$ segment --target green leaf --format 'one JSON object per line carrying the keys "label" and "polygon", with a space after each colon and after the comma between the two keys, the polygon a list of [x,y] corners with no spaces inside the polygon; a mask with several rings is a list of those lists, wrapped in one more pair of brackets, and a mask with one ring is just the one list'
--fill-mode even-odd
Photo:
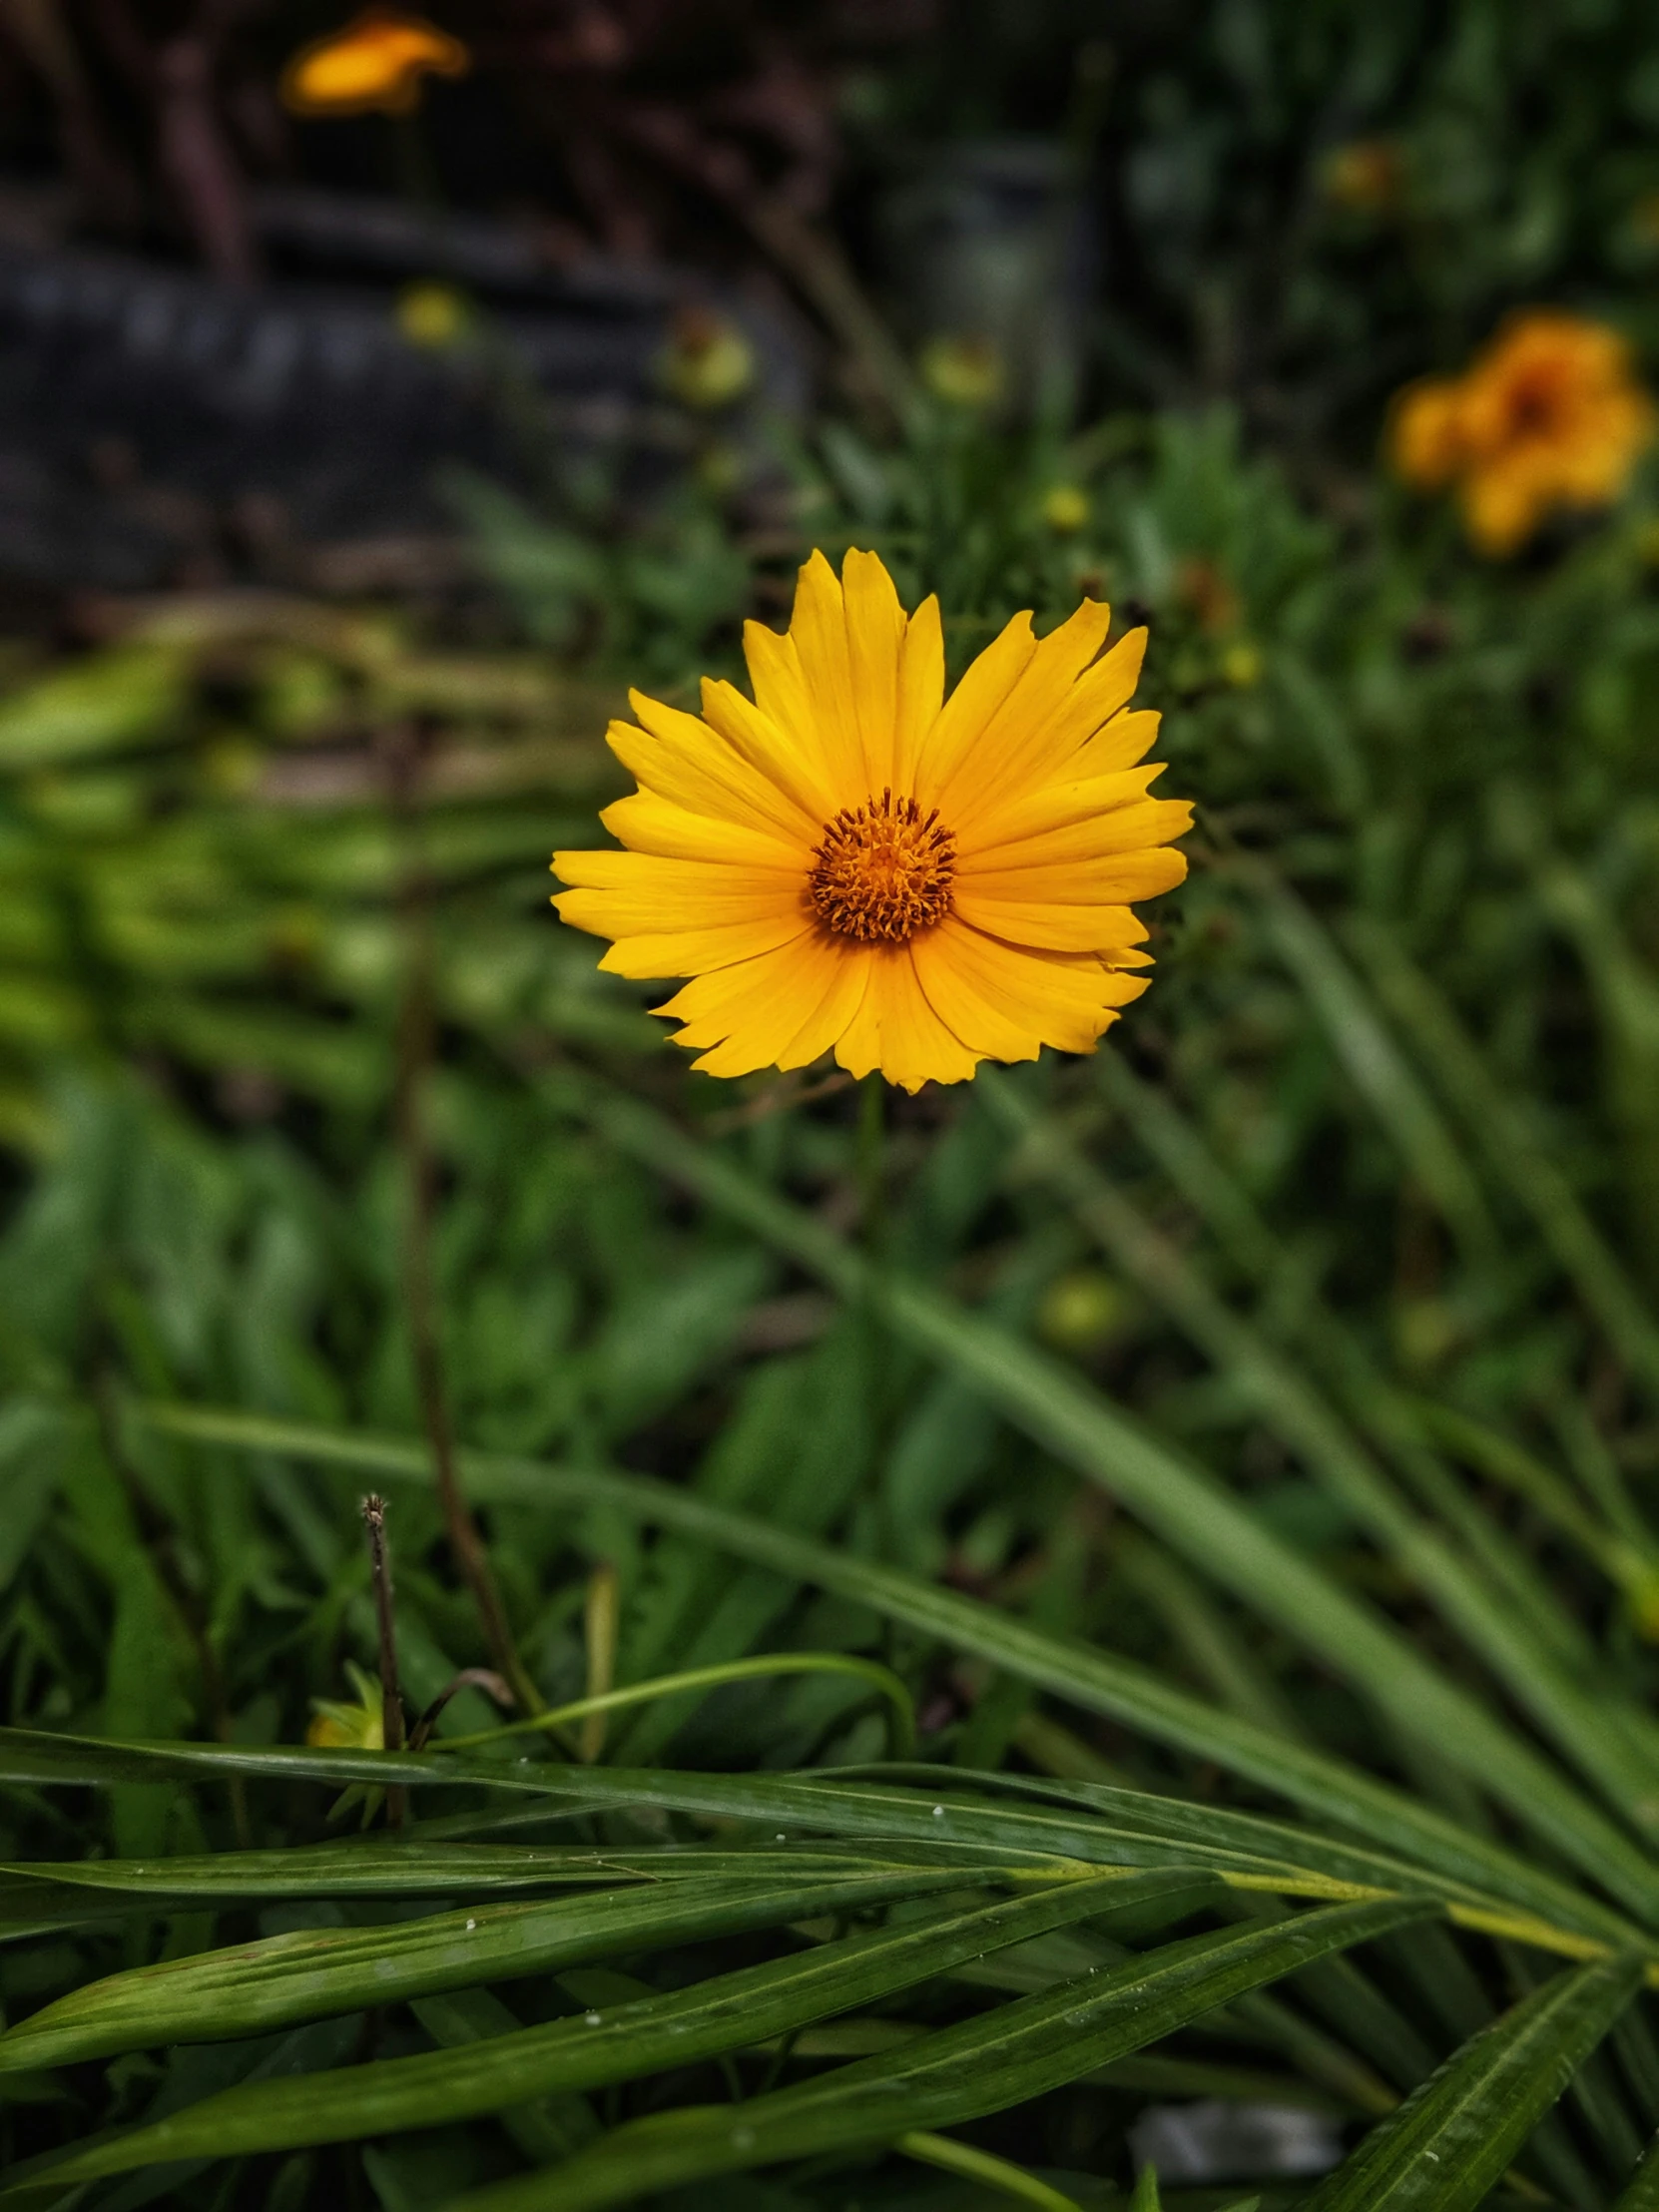
{"label": "green leaf", "polygon": [[[56,2187],[189,2156],[231,2156],[341,2141],[476,2117],[544,2097],[595,2088],[787,2034],[810,2022],[887,1997],[990,1952],[1085,1920],[1112,1928],[1134,1913],[1161,1912],[1166,1922],[1202,1907],[1215,1892],[1207,1877],[1161,1873],[1121,1881],[1099,1878],[1054,1886],[1044,1892],[833,1940],[796,1954],[580,2017],[493,2037],[487,2043],[314,2073],[301,2080],[231,2089],[163,2120],[80,2152],[50,2171]],[[0,2207],[21,2201],[14,2192],[0,2192]]]}
{"label": "green leaf", "polygon": [[1568,1859],[1644,1918],[1659,1920],[1659,1878],[1650,1859],[1494,1714],[1445,1676],[1411,1641],[1269,1529],[1208,1472],[1173,1452],[1051,1358],[916,1281],[871,1265],[817,1220],[755,1183],[725,1157],[689,1139],[663,1116],[627,1097],[577,1086],[567,1100],[613,1143],[690,1188],[822,1278],[850,1302],[868,1304],[911,1346],[955,1370],[1028,1436],[1117,1497],[1169,1544],[1360,1686],[1399,1728],[1468,1775]]}
{"label": "green leaf", "polygon": [[128,1971],[79,1987],[0,2035],[0,2070],[28,2069],[174,2042],[246,2038],[302,2020],[489,1981],[538,1974],[653,1944],[696,1940],[962,1887],[961,1869],[866,1869],[827,1879],[811,1876],[759,1881],[734,1854],[723,1873],[543,1902],[490,1905],[379,1927],[303,1931]]}
{"label": "green leaf", "polygon": [[[1370,1445],[1294,1363],[1216,1295],[1202,1275],[1082,1154],[1058,1125],[1034,1112],[1016,1086],[994,1069],[982,1070],[976,1082],[995,1121],[1020,1140],[1019,1164],[1050,1181],[1116,1261],[1174,1320],[1349,1512],[1374,1535],[1552,1740],[1634,1825],[1652,1829],[1659,1800],[1659,1764],[1631,1741],[1642,1719],[1621,1691],[1555,1662],[1530,1615],[1531,1577],[1506,1551],[1494,1562],[1508,1574],[1495,1591],[1436,1526],[1407,1503]],[[1373,1433],[1389,1426],[1388,1385],[1359,1371],[1354,1348],[1343,1344],[1344,1365],[1369,1397]],[[1381,1653],[1356,1651],[1352,1671],[1376,1697]],[[1466,1529],[1493,1560],[1502,1537],[1476,1512]],[[1439,1485],[1450,1502],[1463,1503],[1455,1483]]]}
{"label": "green leaf", "polygon": [[[0,1781],[104,1783],[244,1774],[269,1780],[459,1785],[560,1799],[570,1811],[663,1807],[711,1819],[754,1821],[767,1830],[901,1841],[928,1856],[967,1850],[962,1866],[981,1870],[994,1853],[1021,1855],[1036,1874],[1065,1861],[1137,1867],[1200,1866],[1238,1887],[1291,1897],[1434,1892],[1456,1923],[1578,1956],[1643,1946],[1641,1934],[1594,1902],[1526,1870],[1493,1849],[1488,1870],[1499,1878],[1487,1890],[1442,1873],[1428,1853],[1419,1861],[1394,1857],[1263,1819],[1140,1792],[928,1768],[879,1770],[875,1780],[849,1774],[790,1776],[697,1774],[520,1763],[497,1765],[453,1756],[186,1744],[124,1745],[0,1728]],[[893,1775],[936,1785],[922,1790],[894,1787]],[[960,1795],[964,1779],[993,1798]],[[997,1803],[1002,1796],[1048,1803]]]}
{"label": "green leaf", "polygon": [[1468,2212],[1499,2179],[1522,2144],[1629,2002],[1640,1981],[1635,1961],[1620,1959],[1585,1966],[1556,1975],[1463,2045],[1347,2159],[1305,2202],[1308,2212]]}
{"label": "green leaf", "polygon": [[1326,1908],[1284,1925],[1188,1938],[1094,1976],[1062,1983],[817,2079],[751,2099],[740,2107],[688,2107],[630,2122],[564,2164],[457,2199],[447,2212],[591,2212],[705,2177],[864,2145],[888,2144],[904,2132],[953,2126],[1040,2095],[1147,2044],[1268,1980],[1417,1918],[1431,1909],[1421,1900]]}
{"label": "green leaf", "polygon": [[180,720],[188,697],[188,668],[176,649],[154,645],[137,645],[98,656],[49,675],[0,704],[0,775],[48,770],[146,744]]}
{"label": "green leaf", "polygon": [[[708,1502],[683,1488],[646,1477],[467,1452],[461,1458],[470,1494],[479,1501],[612,1503],[645,1522],[670,1527],[737,1556],[852,1599],[1166,1744],[1217,1763],[1436,1874],[1621,1945],[1632,1940],[1628,1926],[1579,1893],[1432,1809],[1331,1755],[1294,1744],[1193,1697],[1153,1673],[1090,1645],[1058,1638],[971,1598]],[[256,1416],[154,1404],[135,1415],[172,1433],[372,1471],[380,1480],[430,1483],[429,1457],[421,1445]],[[88,1755],[103,1746],[30,1754],[47,1739],[0,1729],[0,1780],[116,1779]],[[381,1779],[387,1769],[357,1775],[334,1763],[325,1771],[342,1779]],[[489,1778],[493,1787],[520,1787],[519,1775],[508,1769]]]}
{"label": "green leaf", "polygon": [[[216,1909],[263,1900],[430,1896],[613,1886],[630,1879],[654,1883],[701,1878],[729,1869],[733,1853],[687,1847],[626,1849],[430,1842],[418,1834],[394,1839],[366,1837],[350,1842],[139,1862],[117,1860],[0,1865],[0,1934],[205,1907]],[[832,1853],[746,1852],[744,1863],[757,1879],[825,1878],[869,1871],[869,1861]],[[970,1854],[957,1853],[958,1863],[970,1870]]]}
{"label": "green leaf", "polygon": [[1650,2145],[1617,2201],[1614,2212],[1659,2212],[1659,2136]]}

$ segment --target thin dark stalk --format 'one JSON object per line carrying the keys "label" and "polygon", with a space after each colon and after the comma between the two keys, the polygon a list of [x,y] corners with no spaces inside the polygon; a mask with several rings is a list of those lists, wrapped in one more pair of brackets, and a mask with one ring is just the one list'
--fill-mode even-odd
{"label": "thin dark stalk", "polygon": [[451,1552],[474,1603],[494,1668],[505,1678],[522,1710],[538,1712],[544,1704],[518,1653],[484,1543],[460,1482],[445,1380],[431,1257],[437,1206],[436,1168],[421,1109],[425,1078],[434,1058],[436,1038],[429,880],[419,848],[415,795],[419,758],[416,732],[397,731],[391,746],[392,799],[409,847],[399,898],[405,950],[405,980],[399,1021],[394,1091],[394,1134],[405,1172],[406,1196],[402,1257],[403,1294],[420,1418],[431,1452],[435,1486]]}
{"label": "thin dark stalk", "polygon": [[[382,1745],[387,1752],[400,1752],[404,1746],[404,1717],[397,1659],[391,1577],[385,1525],[385,1499],[372,1493],[362,1499],[361,1510],[367,1536],[377,1627],[378,1669],[381,1689]],[[407,1814],[407,1791],[401,1785],[390,1785],[385,1793],[388,1824],[401,1827]]]}

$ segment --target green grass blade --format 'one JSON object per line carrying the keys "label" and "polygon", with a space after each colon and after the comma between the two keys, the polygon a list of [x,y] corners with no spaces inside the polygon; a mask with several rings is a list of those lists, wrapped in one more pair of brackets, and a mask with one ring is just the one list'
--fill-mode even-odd
{"label": "green grass blade", "polygon": [[1659,2136],[1650,2145],[1618,2198],[1614,2212],[1659,2212]]}
{"label": "green grass blade", "polygon": [[386,2060],[227,2090],[168,2118],[85,2150],[50,2172],[56,2187],[182,2158],[244,2155],[344,2141],[473,2118],[542,2097],[592,2089],[726,2052],[897,1993],[982,1955],[1086,1920],[1109,1928],[1133,1913],[1159,1910],[1167,1921],[1203,1907],[1215,1887],[1204,1875],[1158,1873],[1124,1882],[1101,1878],[1058,1886],[1045,1892],[830,1941],[793,1955],[581,2017],[494,2037],[486,2044]]}
{"label": "green grass blade", "polygon": [[810,2082],[752,2099],[740,2107],[692,2107],[631,2122],[562,2165],[457,2199],[448,2212],[598,2212],[696,2179],[821,2153],[891,2142],[904,2132],[953,2126],[1047,2092],[1156,2040],[1252,1988],[1420,1916],[1429,1909],[1420,1902],[1323,1908],[1294,1923],[1180,1941],[1100,1974],[1030,1996]]}
{"label": "green grass blade", "polygon": [[688,1138],[664,1117],[626,1097],[577,1093],[577,1103],[610,1140],[720,1208],[849,1298],[872,1304],[902,1339],[963,1377],[1022,1431],[1127,1505],[1170,1545],[1357,1684],[1407,1734],[1421,1739],[1504,1804],[1516,1818],[1642,1917],[1659,1920],[1659,1877],[1649,1859],[1494,1714],[1446,1678],[1409,1639],[1328,1578],[1313,1561],[1270,1531],[1218,1481],[1144,1431],[1054,1360],[926,1287],[870,1265],[818,1221],[752,1181],[729,1160]]}
{"label": "green grass blade", "polygon": [[1554,1159],[1532,1137],[1511,1098],[1491,1074],[1448,1001],[1376,917],[1354,916],[1349,925],[1350,938],[1389,1011],[1412,1032],[1442,1087],[1470,1129],[1479,1135],[1485,1156],[1532,1219],[1557,1264],[1627,1364],[1653,1388],[1659,1388],[1659,1324],[1627,1270],[1586,1213]]}
{"label": "green grass blade", "polygon": [[[1653,1829],[1659,1771],[1607,1709],[1625,1702],[1612,1690],[1593,1692],[1551,1659],[1528,1608],[1521,1617],[1477,1576],[1435,1527],[1407,1505],[1377,1458],[1316,1386],[1249,1323],[1219,1298],[1202,1276],[1078,1150],[1059,1126],[1038,1114],[998,1070],[984,1070],[975,1083],[997,1123],[1020,1142],[1022,1160],[1062,1194],[1085,1227],[1230,1380],[1286,1444],[1383,1546],[1543,1730],[1633,1824]],[[1370,1667],[1352,1669],[1375,1698],[1381,1657],[1373,1652]],[[1253,1588],[1240,1592],[1263,1609]]]}
{"label": "green grass blade", "polygon": [[916,2129],[898,2137],[893,2147],[906,2157],[963,2177],[990,2191],[1039,2208],[1039,2212],[1082,2212],[1077,2202],[1010,2162],[952,2139]]}
{"label": "green grass blade", "polygon": [[[1327,1753],[1297,1745],[1203,1702],[1152,1672],[1080,1642],[1055,1637],[980,1601],[721,1507],[653,1478],[468,1452],[461,1456],[470,1492],[478,1501],[605,1502],[644,1522],[673,1528],[722,1550],[856,1601],[1069,1700],[1246,1778],[1436,1873],[1510,1900],[1564,1926],[1602,1929],[1613,1942],[1628,1940],[1629,1930],[1566,1886],[1417,1801]],[[386,1481],[430,1482],[428,1458],[422,1446],[279,1420],[186,1407],[151,1406],[142,1417],[173,1433],[343,1465]],[[85,1744],[73,1752],[40,1750],[67,1741],[0,1729],[0,1781],[116,1780],[105,1760],[119,1761],[120,1747]],[[329,1753],[317,1770],[338,1781],[387,1778],[385,1767],[352,1770],[344,1753]],[[521,1788],[523,1769],[491,1773],[489,1787]],[[190,1757],[213,1761],[242,1755],[216,1747],[191,1747]],[[289,1762],[319,1757],[295,1752],[278,1755]]]}
{"label": "green grass blade", "polygon": [[[732,1853],[687,1847],[649,1848],[638,1852],[559,1846],[432,1843],[416,1835],[390,1842],[377,1837],[277,1851],[247,1851],[146,1862],[108,1861],[23,1863],[0,1866],[0,1934],[122,1917],[225,1907],[278,1899],[414,1897],[461,1893],[488,1896],[519,1891],[613,1886],[630,1879],[657,1883],[708,1875],[728,1868]],[[854,1862],[828,1852],[817,1857],[756,1851],[745,1859],[757,1879],[860,1872]]]}
{"label": "green grass blade", "polygon": [[1272,942],[1311,1004],[1343,1066],[1470,1258],[1487,1262],[1498,1252],[1498,1237],[1481,1189],[1433,1101],[1326,930],[1301,899],[1265,865],[1241,855],[1231,863],[1261,899]]}
{"label": "green grass blade", "polygon": [[1631,1960],[1612,1960],[1559,1973],[1463,2045],[1311,2194],[1303,2212],[1469,2212],[1499,2179],[1525,2140],[1632,1998],[1640,1970]]}
{"label": "green grass blade", "polygon": [[419,1995],[556,1970],[632,1949],[712,1937],[962,1887],[960,1868],[876,1870],[830,1879],[757,1881],[738,1858],[731,1872],[661,1886],[582,1894],[553,1901],[486,1906],[380,1927],[303,1931],[123,1972],[80,1987],[0,2034],[0,2072],[25,2070],[181,2041],[227,2040]]}

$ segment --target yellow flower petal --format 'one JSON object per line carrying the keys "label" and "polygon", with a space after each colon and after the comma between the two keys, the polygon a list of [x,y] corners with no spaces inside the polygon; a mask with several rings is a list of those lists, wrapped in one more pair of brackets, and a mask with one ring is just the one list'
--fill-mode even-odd
{"label": "yellow flower petal", "polygon": [[851,549],[843,562],[844,623],[851,680],[852,703],[865,771],[865,795],[893,787],[898,726],[899,669],[906,624],[891,578],[876,555]]}
{"label": "yellow flower petal", "polygon": [[1041,846],[1050,835],[1098,819],[1144,800],[1149,784],[1164,772],[1162,764],[1150,764],[1071,781],[1053,783],[1006,800],[1001,806],[984,809],[967,830],[956,832],[956,846],[961,872],[967,876],[980,855],[990,856],[991,864],[1015,864],[1044,857]]}
{"label": "yellow flower petal", "polygon": [[924,813],[939,804],[941,792],[961,759],[976,745],[988,724],[1009,695],[1037,650],[1029,613],[1017,614],[990,645],[972,662],[925,737],[916,766],[914,797]]}
{"label": "yellow flower petal", "polygon": [[821,824],[842,804],[829,782],[819,751],[798,725],[783,726],[726,681],[705,679],[702,689],[704,719],[753,768],[786,795],[800,811],[803,822],[811,828]]}
{"label": "yellow flower petal", "polygon": [[[1077,750],[1106,717],[1088,714],[1089,687],[1078,683],[1102,646],[1110,625],[1110,609],[1091,600],[1037,646],[1002,702],[948,769],[940,772],[935,794],[929,799],[955,827],[965,831],[978,814],[1030,780],[1044,780],[1055,764]],[[923,761],[923,784],[935,764],[931,748]],[[1133,677],[1113,703],[1115,709],[1133,686]]]}
{"label": "yellow flower petal", "polygon": [[[1012,1024],[1030,1046],[1017,1057],[1033,1057],[1041,1044],[1073,1052],[1090,1052],[1123,1005],[1144,991],[1147,979],[1108,968],[1093,956],[1045,951],[1008,944],[952,916],[926,940],[915,939],[919,968],[933,1001],[950,1005],[952,1026],[976,1045],[992,1032],[990,1023]],[[1016,1056],[996,1047],[997,1058]],[[993,1048],[988,1042],[979,1047],[988,1054]]]}
{"label": "yellow flower petal", "polygon": [[792,839],[816,834],[818,827],[804,809],[702,720],[635,693],[630,698],[641,728],[613,721],[607,735],[611,749],[643,786],[696,812],[748,823],[751,827]]}
{"label": "yellow flower petal", "polygon": [[1016,899],[1012,897],[980,894],[976,889],[961,888],[955,896],[953,912],[965,922],[1015,944],[1051,950],[1108,955],[1114,960],[1130,956],[1128,949],[1144,941],[1148,931],[1126,903]]}
{"label": "yellow flower petal", "polygon": [[[726,863],[670,858],[636,852],[598,849],[556,853],[554,864],[560,879],[573,887],[555,900],[566,919],[577,919],[577,913],[604,912],[601,933],[616,935],[684,928],[688,916],[719,923],[783,918],[803,927],[809,918],[799,873],[793,869],[762,869]],[[577,926],[594,928],[592,921],[577,920]]]}
{"label": "yellow flower petal", "polygon": [[694,813],[650,791],[637,791],[603,809],[600,818],[606,829],[624,844],[639,852],[690,859],[726,861],[768,869],[792,867],[801,872],[811,865],[811,846],[804,839],[787,841],[737,822]]}
{"label": "yellow flower petal", "polygon": [[909,618],[901,646],[893,755],[893,789],[899,793],[912,790],[922,750],[941,711],[944,695],[945,663],[940,612],[937,598],[929,595]]}
{"label": "yellow flower petal", "polygon": [[817,551],[801,570],[790,634],[796,651],[813,728],[840,806],[852,803],[881,788],[864,757],[855,697],[842,586],[825,556]]}
{"label": "yellow flower petal", "polygon": [[[1089,863],[1142,847],[1161,845],[1165,839],[1184,834],[1191,823],[1191,808],[1187,802],[1142,799],[1063,826],[1055,826],[998,849],[979,849],[962,861],[958,879],[961,886],[985,887],[990,878],[1043,877],[1055,882],[1071,879],[1080,896]],[[1047,890],[1016,889],[1005,880],[1007,895],[1051,895]]]}
{"label": "yellow flower petal", "polygon": [[922,987],[912,958],[913,944],[868,947],[866,987],[859,1008],[834,1046],[837,1063],[857,1078],[878,1069],[886,1081],[913,1093],[929,1080],[952,1082],[969,1078],[982,1053],[971,1052],[937,1014]]}
{"label": "yellow flower petal", "polygon": [[725,1076],[745,1074],[773,1065],[785,1068],[808,1064],[825,1052],[850,1020],[864,987],[868,961],[860,950],[848,952],[841,943],[816,931],[766,954],[698,976],[656,1011],[684,1022],[674,1041],[704,1054],[694,1065],[702,1072]]}
{"label": "yellow flower petal", "polygon": [[[781,915],[775,921],[745,920],[626,935],[614,942],[599,963],[601,969],[634,979],[658,979],[667,976],[700,974],[751,959],[804,936],[799,915],[790,920]],[[573,914],[564,911],[567,901],[586,899],[600,894],[573,891],[554,901],[564,919],[597,934],[607,934],[602,920],[578,918],[585,908]]]}

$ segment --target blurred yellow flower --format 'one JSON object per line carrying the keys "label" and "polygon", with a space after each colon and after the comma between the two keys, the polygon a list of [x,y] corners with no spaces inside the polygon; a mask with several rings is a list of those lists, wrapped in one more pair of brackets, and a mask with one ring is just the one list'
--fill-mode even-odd
{"label": "blurred yellow flower", "polygon": [[1048,490],[1042,504],[1042,517],[1049,529],[1058,535],[1073,535],[1085,527],[1090,518],[1091,504],[1087,495],[1080,487],[1069,483],[1058,483]]}
{"label": "blurred yellow flower", "polygon": [[701,719],[632,693],[640,726],[613,722],[608,742],[641,786],[601,817],[627,850],[558,851],[553,868],[569,888],[553,900],[566,922],[614,940],[600,966],[626,976],[694,978],[662,1007],[702,1070],[720,1077],[808,1065],[829,1050],[856,1078],[873,1071],[908,1090],[970,1077],[980,1059],[1033,1060],[1043,1045],[1087,1053],[1146,983],[1145,929],[1128,902],[1170,889],[1187,871],[1170,842],[1190,826],[1189,806],[1146,796],[1159,768],[1142,766],[1160,718],[1129,709],[1146,641],[1143,628],[1103,654],[1111,611],[1091,600],[1039,643],[1027,614],[1016,615],[945,700],[942,628],[936,598],[906,616],[880,559],[852,550],[839,578],[820,551],[803,568],[789,633],[749,624],[744,640],[754,702],[726,682],[704,681]]}
{"label": "blurred yellow flower", "polygon": [[1260,682],[1263,672],[1263,658],[1259,647],[1252,641],[1241,639],[1229,645],[1222,654],[1221,661],[1222,674],[1229,685],[1238,689],[1251,689]]}
{"label": "blurred yellow flower", "polygon": [[1336,147],[1327,154],[1320,170],[1320,181],[1325,197],[1333,204],[1355,213],[1381,215],[1397,204],[1403,182],[1403,166],[1398,149],[1384,140],[1359,140]]}
{"label": "blurred yellow flower", "polygon": [[918,364],[923,384],[935,397],[956,405],[972,408],[990,407],[1002,397],[1006,382],[1003,362],[994,344],[980,337],[941,335],[930,340],[922,350]]}
{"label": "blurred yellow flower", "polygon": [[1480,550],[1496,556],[1513,552],[1556,508],[1603,506],[1618,496],[1655,427],[1652,401],[1632,376],[1628,344],[1606,325],[1554,310],[1536,309],[1514,315],[1460,378],[1426,378],[1398,395],[1389,428],[1393,464],[1402,478],[1423,491],[1455,486],[1468,533]]}
{"label": "blurred yellow flower", "polygon": [[473,313],[467,297],[452,285],[434,280],[421,280],[405,286],[398,294],[394,312],[397,328],[407,342],[422,349],[440,351],[455,343],[469,329]]}
{"label": "blurred yellow flower", "polygon": [[757,362],[749,339],[735,323],[705,307],[686,307],[676,315],[668,346],[659,359],[658,372],[664,386],[681,404],[698,411],[716,411],[734,402],[754,383]]}
{"label": "blurred yellow flower", "polygon": [[282,73],[278,93],[289,112],[306,117],[342,116],[371,112],[406,115],[418,105],[422,77],[432,74],[458,78],[471,67],[470,50],[460,41],[422,17],[371,8],[343,30],[310,43],[291,58]]}

